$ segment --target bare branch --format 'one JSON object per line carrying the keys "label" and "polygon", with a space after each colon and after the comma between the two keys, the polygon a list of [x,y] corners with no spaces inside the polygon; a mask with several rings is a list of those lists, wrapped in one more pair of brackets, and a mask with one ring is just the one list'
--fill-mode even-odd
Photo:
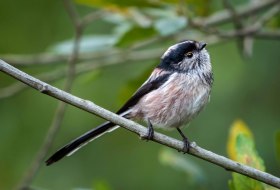
{"label": "bare branch", "polygon": [[[263,38],[274,39],[278,39],[280,38],[279,34],[279,30],[271,31],[270,31],[263,29],[263,25],[268,21],[274,16],[279,13],[280,9],[280,4],[277,4],[277,5],[273,7],[259,18],[255,23],[246,27],[242,27],[241,29],[237,29],[226,31],[219,30],[216,28],[205,26],[202,24],[193,20],[192,19],[190,23],[193,27],[198,29],[205,33],[206,33],[218,36],[218,37],[225,38],[229,39],[239,37],[248,37]],[[235,15],[235,17],[239,17],[239,15]]]}
{"label": "bare branch", "polygon": [[[236,12],[236,11],[234,7],[229,0],[224,0],[224,5],[229,11],[232,16],[233,19],[233,23],[235,27],[235,30],[240,30],[244,28],[243,24],[241,20],[241,19]],[[246,51],[245,47],[249,47],[249,46],[245,46],[245,42],[247,42],[248,37],[243,36],[239,36],[237,41],[238,49],[242,55],[246,55],[246,53],[244,53],[249,51],[247,51]],[[250,46],[250,51],[251,53],[252,46]]]}
{"label": "bare branch", "polygon": [[[265,1],[260,1],[257,3],[251,3],[245,6],[240,7],[236,9],[236,13],[238,17],[243,17],[243,18],[250,15],[253,15],[268,8],[276,5],[280,3],[280,1],[278,0],[269,0]],[[193,22],[201,26],[206,27],[214,26],[226,23],[232,20],[233,19],[231,14],[229,10],[223,10],[214,14],[209,17],[205,18],[196,18],[192,21],[195,21]]]}
{"label": "bare branch", "polygon": [[108,13],[103,10],[99,10],[101,11],[97,11],[90,13],[82,18],[81,21],[81,25],[84,27],[88,25],[92,22],[106,15]]}
{"label": "bare branch", "polygon": [[[79,63],[76,67],[76,75],[80,75],[85,73],[90,72],[96,69],[104,67],[111,65],[120,64],[131,64],[135,62],[150,60],[154,59],[158,60],[162,53],[162,48],[156,48],[152,49],[145,50],[129,51],[116,51],[111,54],[108,53],[107,56],[101,54],[100,57],[93,60],[94,61],[90,61]],[[23,85],[19,82],[15,82],[15,83],[8,86],[0,89],[0,99],[10,97],[17,94],[26,89],[28,86]],[[50,83],[51,82],[58,80],[66,76],[66,72],[65,68],[61,68],[63,69],[59,69],[49,72],[40,74],[35,76],[37,78]],[[209,36],[203,39],[210,45],[212,45],[223,42],[215,36]],[[178,39],[183,38],[179,34],[177,37]]]}
{"label": "bare branch", "polygon": [[268,22],[271,18],[280,13],[280,3],[276,5],[272,7],[272,8],[262,15],[263,16],[259,18],[256,23],[257,23],[261,26],[262,26]]}
{"label": "bare branch", "polygon": [[255,37],[266,39],[278,39],[279,41],[280,37],[280,30],[271,31],[273,30],[269,31],[261,31],[254,35],[257,36]]}
{"label": "bare branch", "polygon": [[[56,55],[58,54],[48,53],[40,53],[42,54],[30,55],[19,55],[15,54],[1,55],[0,57],[5,61],[11,63],[11,65],[24,66],[46,65],[55,64],[64,64],[69,58],[70,54]],[[79,62],[94,60],[104,59],[105,57],[112,56],[112,55],[120,53],[120,51],[118,50],[114,50],[113,48],[113,50],[101,52],[89,52],[91,53],[86,52],[80,53],[78,59]]]}
{"label": "bare branch", "polygon": [[234,25],[235,25],[236,29],[240,29],[243,28],[243,24],[240,19],[239,15],[237,14],[235,9],[229,0],[224,0],[223,3],[224,1],[224,6],[228,9],[232,17]]}
{"label": "bare branch", "polygon": [[[11,64],[16,65],[24,66],[25,65],[39,65],[44,64],[63,63],[68,59],[69,55],[56,55],[50,54],[44,53],[46,54],[32,55],[2,55],[2,60],[3,59]],[[204,18],[195,18],[191,21],[193,22],[192,26],[205,32],[215,34],[217,31],[212,31],[208,28],[229,22],[231,22],[233,18],[229,10],[222,10],[208,17]],[[240,18],[247,16],[256,14],[270,7],[273,7],[278,4],[279,6],[280,0],[268,0],[266,1],[260,1],[257,3],[252,3],[245,6],[237,7],[236,10],[236,16]],[[166,39],[178,39],[177,35],[178,36],[185,36],[186,30],[190,31],[188,27],[187,29],[177,33],[159,37],[152,38],[142,42],[134,45],[127,49],[133,50],[145,47],[151,44],[162,41]],[[106,56],[108,56],[108,51],[100,53],[82,53],[79,57],[79,61],[86,61]],[[87,25],[94,20],[107,13],[98,11],[85,16],[80,22],[83,26]],[[266,38],[271,39],[275,38],[278,39],[279,37],[278,32],[260,32],[259,34],[255,33],[255,37]],[[235,35],[229,34],[224,37],[231,38],[236,37]],[[235,33],[245,33],[239,31]],[[111,51],[109,52],[114,54],[116,53]],[[197,38],[197,35],[192,37]],[[115,52],[120,52],[119,50]]]}
{"label": "bare branch", "polygon": [[29,55],[17,55],[12,54],[2,55],[0,57],[4,60],[11,63],[13,65],[23,66],[38,65],[45,65],[65,62],[69,56],[70,55],[56,55],[48,53],[41,53],[43,54]]}
{"label": "bare branch", "polygon": [[78,29],[76,28],[79,28],[81,24],[81,20],[79,15],[74,5],[71,1],[72,0],[64,0],[63,3],[64,1],[64,6],[71,20],[73,25],[74,25],[76,30]]}
{"label": "bare branch", "polygon": [[[27,170],[26,173],[21,180],[17,188],[17,189],[22,190],[29,189],[31,183],[38,172],[41,165],[54,140],[55,137],[62,123],[65,113],[67,104],[63,102],[59,102],[54,117],[47,133],[44,141],[41,147],[35,157],[31,165]],[[79,16],[70,0],[64,0],[64,4],[67,11],[75,27],[75,36],[73,48],[71,56],[68,63],[68,69],[66,77],[66,81],[63,89],[67,92],[71,91],[71,90],[75,77],[76,68],[75,65],[78,57],[80,40],[82,33],[82,29]]]}
{"label": "bare branch", "polygon": [[[147,60],[158,59],[162,53],[162,49],[160,48],[155,48],[157,49],[146,50],[131,52],[116,54],[113,58],[113,59],[107,56],[108,57],[103,57],[100,59],[95,60],[96,64],[91,61],[80,63],[76,66],[76,71],[75,76],[80,75],[85,73],[90,72],[96,69],[116,64],[130,64],[136,61],[143,61]],[[28,88],[28,86],[23,85],[19,82],[15,82],[15,83],[8,86],[0,89],[0,99],[6,98],[15,95]],[[66,69],[63,67],[64,68],[59,68],[56,70],[41,74],[34,76],[39,79],[47,82],[51,82],[56,81],[65,77],[66,73]]]}
{"label": "bare branch", "polygon": [[[85,100],[54,87],[35,78],[21,71],[1,60],[0,61],[0,70],[5,73],[35,89],[45,94],[72,105],[78,108],[103,118],[114,123],[123,127],[128,130],[133,132],[137,134],[141,137],[147,133],[146,128],[130,120],[128,120],[98,106],[89,100]],[[228,170],[236,172],[249,177],[260,181],[278,188],[280,188],[280,179],[270,174],[239,163],[204,149],[198,146],[193,142],[191,146],[189,154],[197,157],[222,167]],[[179,151],[183,151],[183,142],[177,140],[162,134],[156,132],[154,135],[153,141],[177,150]]]}

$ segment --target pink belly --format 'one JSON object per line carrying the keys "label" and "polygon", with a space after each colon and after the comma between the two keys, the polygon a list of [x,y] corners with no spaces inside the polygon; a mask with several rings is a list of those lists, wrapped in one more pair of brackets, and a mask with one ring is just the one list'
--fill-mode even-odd
{"label": "pink belly", "polygon": [[209,97],[210,90],[203,85],[195,85],[192,87],[183,84],[179,85],[171,85],[175,83],[170,83],[170,86],[166,86],[161,89],[158,89],[148,94],[141,99],[131,113],[132,117],[133,117],[147,121],[149,119],[152,124],[159,127],[168,128],[172,127],[172,128],[181,126],[188,123],[201,111],[208,101]]}

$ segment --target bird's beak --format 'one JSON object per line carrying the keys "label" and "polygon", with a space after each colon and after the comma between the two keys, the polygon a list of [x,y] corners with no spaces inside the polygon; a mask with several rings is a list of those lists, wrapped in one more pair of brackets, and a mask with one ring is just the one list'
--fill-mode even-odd
{"label": "bird's beak", "polygon": [[198,49],[200,50],[204,49],[204,48],[207,44],[204,42],[199,42]]}

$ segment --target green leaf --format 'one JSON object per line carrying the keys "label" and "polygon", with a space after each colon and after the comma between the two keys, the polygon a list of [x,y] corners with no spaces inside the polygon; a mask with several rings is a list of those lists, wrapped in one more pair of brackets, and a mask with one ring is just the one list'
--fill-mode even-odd
{"label": "green leaf", "polygon": [[121,37],[116,45],[120,47],[127,47],[127,46],[136,42],[139,42],[154,36],[157,34],[157,31],[153,28],[152,27],[144,28],[137,26],[135,26],[133,27]]}
{"label": "green leaf", "polygon": [[[250,130],[242,120],[236,120],[231,127],[228,142],[227,150],[230,158],[238,162],[242,163],[260,170],[265,172],[265,167],[263,161],[259,155],[255,147],[255,144],[253,136]],[[232,176],[233,180],[229,182],[230,189],[239,190],[264,190],[265,188],[264,184],[258,181],[242,175],[233,172]]]}

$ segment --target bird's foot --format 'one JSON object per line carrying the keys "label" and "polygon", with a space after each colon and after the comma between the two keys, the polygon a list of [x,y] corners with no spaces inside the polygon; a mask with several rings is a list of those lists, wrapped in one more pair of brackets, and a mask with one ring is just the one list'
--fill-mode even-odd
{"label": "bird's foot", "polygon": [[188,153],[189,153],[190,147],[190,141],[188,139],[178,127],[177,129],[181,136],[182,136],[184,145],[182,151],[185,153],[183,154]]}
{"label": "bird's foot", "polygon": [[184,142],[183,150],[184,154],[187,153],[189,153],[190,147],[190,140],[189,142],[188,138],[183,138],[183,144]]}
{"label": "bird's foot", "polygon": [[152,125],[150,121],[148,119],[148,130],[146,134],[141,137],[141,139],[147,140],[148,141],[153,139],[154,135],[154,130]]}

